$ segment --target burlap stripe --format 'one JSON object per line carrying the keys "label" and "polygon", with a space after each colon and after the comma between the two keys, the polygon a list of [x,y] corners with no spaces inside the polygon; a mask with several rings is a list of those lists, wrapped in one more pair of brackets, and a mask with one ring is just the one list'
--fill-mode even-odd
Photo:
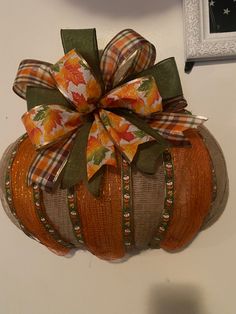
{"label": "burlap stripe", "polygon": [[58,231],[63,238],[69,243],[71,243],[75,246],[81,247],[78,243],[73,231],[73,227],[70,219],[68,206],[67,199],[67,190],[58,189],[52,193],[43,192],[43,201],[45,206],[45,210],[49,218],[52,222],[54,226]]}
{"label": "burlap stripe", "polygon": [[150,242],[153,236],[160,221],[160,216],[162,212],[164,207],[165,191],[165,176],[163,167],[162,158],[159,158],[157,165],[157,172],[153,175],[147,175],[140,172],[133,168],[132,174],[133,178],[133,201],[134,219],[135,241],[135,245],[137,249],[147,249]]}
{"label": "burlap stripe", "polygon": [[209,131],[203,126],[199,127],[199,131],[203,138],[205,144],[209,151],[211,158],[213,166],[212,172],[216,179],[215,186],[216,192],[216,196],[211,205],[211,208],[209,213],[205,219],[201,229],[205,229],[209,227],[219,219],[223,212],[227,203],[229,192],[229,181],[228,177],[226,164],[224,156],[221,148],[215,139]]}

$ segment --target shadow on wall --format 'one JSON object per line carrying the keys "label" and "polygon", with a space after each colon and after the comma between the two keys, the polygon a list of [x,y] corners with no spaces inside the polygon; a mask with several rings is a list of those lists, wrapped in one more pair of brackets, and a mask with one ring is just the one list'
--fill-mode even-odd
{"label": "shadow on wall", "polygon": [[116,1],[106,0],[62,0],[62,1],[72,5],[77,9],[84,8],[92,12],[92,13],[96,13],[102,15],[107,15],[111,16],[115,18],[119,18],[120,16],[125,17],[137,17],[158,12],[162,13],[162,12],[167,10],[173,6],[182,6],[182,0],[146,0],[120,0]]}
{"label": "shadow on wall", "polygon": [[207,314],[203,301],[202,292],[198,287],[190,285],[174,284],[170,284],[165,284],[156,286],[152,288],[150,298],[150,305],[149,309],[148,314]]}

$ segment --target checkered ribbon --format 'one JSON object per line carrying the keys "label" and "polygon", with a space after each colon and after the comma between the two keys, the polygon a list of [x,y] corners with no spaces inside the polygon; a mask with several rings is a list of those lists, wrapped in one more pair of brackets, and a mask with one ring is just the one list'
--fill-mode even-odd
{"label": "checkered ribbon", "polygon": [[158,133],[171,142],[177,145],[188,145],[189,142],[184,133],[187,129],[193,128],[197,128],[205,122],[207,118],[200,116],[189,115],[176,113],[159,113],[154,115],[150,120],[149,118],[148,124],[154,129],[158,131]]}
{"label": "checkered ribbon", "polygon": [[27,180],[29,185],[35,184],[41,187],[48,192],[52,191],[59,176],[67,161],[70,151],[72,145],[76,135],[74,132],[66,141],[60,142],[54,145],[39,152],[29,170]]}
{"label": "checkered ribbon", "polygon": [[27,87],[43,87],[47,88],[52,89],[56,88],[55,80],[53,78],[51,74],[51,67],[50,69],[51,64],[49,63],[36,60],[23,60],[20,64],[18,70],[16,78],[13,85],[13,89],[15,93],[19,96],[25,100],[26,96]]}
{"label": "checkered ribbon", "polygon": [[[74,106],[74,111],[56,104],[46,105],[40,104],[24,115],[27,119],[26,128],[32,143],[40,150],[28,173],[28,184],[36,184],[49,192],[53,189],[68,159],[76,134],[76,130],[83,122],[83,116],[93,113],[96,118],[93,123],[88,137],[87,152],[87,172],[89,180],[103,165],[116,165],[114,149],[118,148],[122,154],[132,161],[140,144],[150,141],[156,141],[153,137],[133,124],[123,117],[111,112],[115,108],[124,108],[137,114],[140,119],[146,120],[150,127],[157,130],[163,138],[180,143],[188,142],[184,135],[184,131],[190,128],[196,128],[206,120],[206,118],[190,115],[162,112],[162,99],[158,91],[154,78],[150,76],[139,78],[126,83],[108,92],[102,97],[101,93],[102,89],[89,66],[81,56],[76,54],[76,50],[72,50],[53,66],[45,62],[30,60],[23,61],[20,65],[13,88],[20,97],[26,98],[27,87],[34,86],[52,89],[58,88],[63,94]],[[131,30],[124,30],[114,37],[105,49],[102,55],[100,66],[106,88],[108,90],[130,75],[141,71],[153,65],[156,54],[154,46],[137,33]]]}
{"label": "checkered ribbon", "polygon": [[[154,46],[139,34],[134,31],[130,29],[125,29],[117,34],[109,43],[104,50],[101,58],[100,67],[102,72],[105,89],[108,90],[115,86],[117,82],[125,78],[131,74],[139,73],[143,70],[148,68],[154,64],[156,57],[156,50]],[[127,61],[129,65],[127,68]],[[122,68],[125,69],[122,72]]]}

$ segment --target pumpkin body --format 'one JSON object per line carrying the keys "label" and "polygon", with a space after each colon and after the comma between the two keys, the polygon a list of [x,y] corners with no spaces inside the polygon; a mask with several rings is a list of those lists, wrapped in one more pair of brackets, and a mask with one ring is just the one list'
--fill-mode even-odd
{"label": "pumpkin body", "polygon": [[165,163],[162,158],[158,159],[155,175],[147,175],[130,166],[120,158],[120,162],[117,168],[107,167],[104,176],[99,197],[92,196],[83,183],[68,190],[58,188],[52,193],[43,192],[36,186],[28,186],[26,182],[27,175],[30,166],[35,157],[36,153],[29,139],[25,136],[9,147],[6,151],[1,161],[1,199],[5,210],[12,222],[29,236],[37,240],[59,255],[65,255],[74,249],[87,249],[93,254],[103,259],[110,260],[123,258],[126,253],[134,254],[138,251],[150,248],[162,248],[171,252],[180,250],[187,246],[201,230],[213,223],[223,211],[226,204],[228,193],[228,181],[227,172],[223,155],[219,146],[206,128],[201,127],[199,132],[191,130],[186,134],[191,142],[191,147],[171,148],[168,153],[172,160]]}

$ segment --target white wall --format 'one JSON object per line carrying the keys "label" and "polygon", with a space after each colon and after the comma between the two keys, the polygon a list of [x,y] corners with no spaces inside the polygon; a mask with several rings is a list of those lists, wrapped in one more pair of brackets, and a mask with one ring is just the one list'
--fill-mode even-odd
{"label": "white wall", "polygon": [[89,314],[95,313],[100,314],[183,314],[235,314],[236,262],[235,244],[236,238],[236,213],[235,209],[236,195],[234,191],[236,184],[236,151],[235,147],[236,115],[236,64],[232,62],[197,66],[190,75],[184,74],[183,28],[182,5],[180,0],[119,0],[114,3],[108,0],[0,0],[0,93],[1,97],[0,116],[0,148],[2,153],[6,146],[24,132],[19,118],[26,109],[25,103],[11,92],[12,83],[19,63],[23,58],[33,58],[54,62],[63,54],[59,33],[60,28],[84,28],[97,27],[100,48],[118,31],[126,27],[134,28],[155,44],[158,50],[158,60],[174,55],[178,64],[186,98],[193,112],[209,117],[208,127],[220,142],[225,153],[230,177],[231,193],[226,212],[214,226],[200,235],[189,248],[179,254],[169,254],[162,251],[147,251],[121,264],[113,264],[102,261],[88,253],[78,253],[71,259],[58,257],[25,236],[12,225],[4,212],[0,210],[0,314],[72,314],[76,313]]}

